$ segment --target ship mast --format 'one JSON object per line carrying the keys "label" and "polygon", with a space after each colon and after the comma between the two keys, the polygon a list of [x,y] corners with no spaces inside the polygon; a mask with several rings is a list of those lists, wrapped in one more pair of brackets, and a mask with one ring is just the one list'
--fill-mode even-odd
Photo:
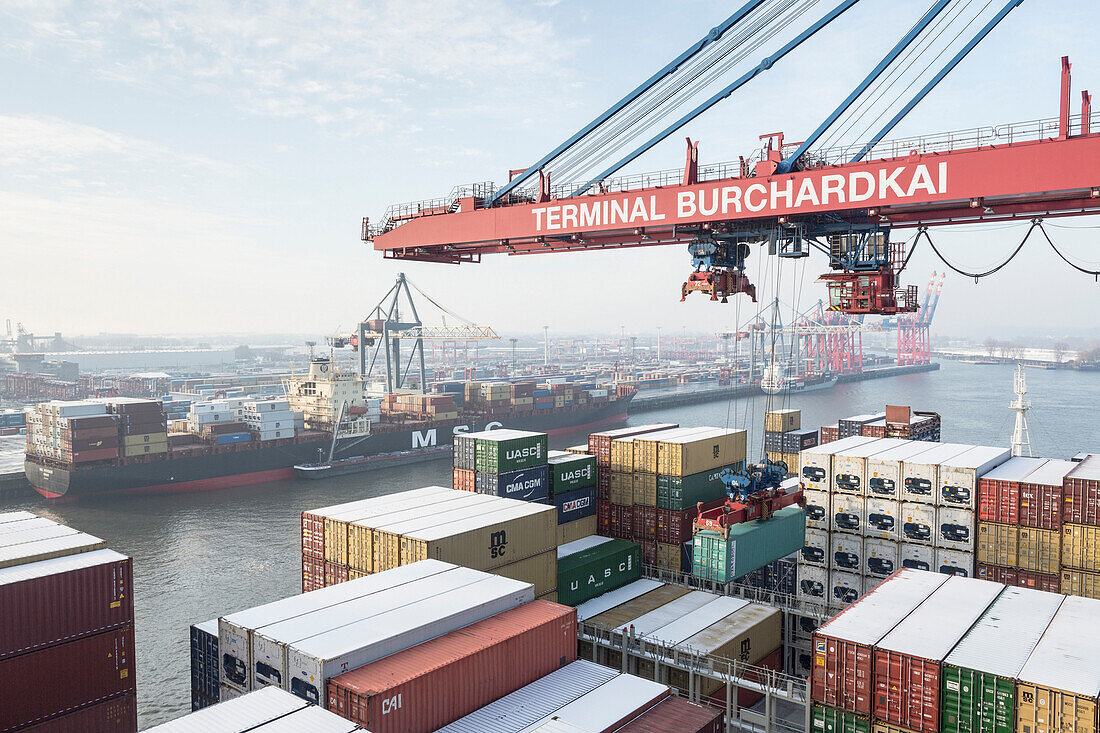
{"label": "ship mast", "polygon": [[1011,450],[1012,456],[1031,456],[1032,454],[1026,416],[1027,411],[1031,408],[1031,403],[1026,398],[1027,390],[1025,374],[1022,364],[1017,364],[1014,379],[1014,390],[1016,398],[1009,406],[1016,414],[1015,425],[1012,439]]}

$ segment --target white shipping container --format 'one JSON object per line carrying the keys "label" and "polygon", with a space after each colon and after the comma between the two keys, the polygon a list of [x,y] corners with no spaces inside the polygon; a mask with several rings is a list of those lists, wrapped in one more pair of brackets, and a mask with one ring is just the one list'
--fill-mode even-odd
{"label": "white shipping container", "polygon": [[901,538],[905,543],[923,544],[934,546],[938,530],[936,522],[936,507],[932,505],[912,502],[902,502],[901,507]]}
{"label": "white shipping container", "polygon": [[563,733],[567,731],[581,733],[611,730],[631,720],[669,694],[670,687],[632,675],[624,674],[616,677],[556,711],[524,730],[533,733]]}
{"label": "white shipping container", "polygon": [[1012,453],[1007,449],[984,446],[977,446],[968,451],[941,462],[937,487],[937,504],[941,506],[975,510],[979,478],[1010,458]]}
{"label": "white shipping container", "polygon": [[258,440],[263,441],[292,438],[295,436],[295,429],[292,424],[281,429],[275,430],[263,430],[257,433]]}
{"label": "white shipping container", "polygon": [[799,601],[824,604],[828,602],[829,584],[829,570],[820,567],[807,565],[800,562],[797,567],[797,575],[798,585],[796,596]]}
{"label": "white shipping container", "polygon": [[50,401],[49,406],[50,412],[57,417],[64,418],[68,418],[103,415],[107,414],[106,404],[89,401]]}
{"label": "white shipping container", "polygon": [[237,731],[249,731],[277,719],[308,707],[306,702],[283,691],[272,687],[227,701],[222,702],[146,730],[157,733],[201,733]]}
{"label": "white shipping container", "polygon": [[801,451],[799,457],[801,481],[805,488],[820,491],[831,491],[833,478],[832,467],[833,456],[839,451],[857,447],[876,439],[859,436],[855,436],[817,446]]}
{"label": "white shipping container", "polygon": [[867,495],[867,458],[903,446],[908,442],[900,439],[875,439],[857,446],[837,451],[834,456],[832,465],[833,479],[832,487],[834,492]]}
{"label": "white shipping container", "polygon": [[865,562],[862,573],[866,577],[874,577],[883,578],[887,577],[900,568],[900,547],[898,543],[890,540],[876,539],[866,539],[864,545]]}
{"label": "white shipping container", "polygon": [[833,494],[832,499],[832,514],[831,531],[836,532],[844,532],[862,535],[865,525],[865,501],[863,496],[848,494]]}
{"label": "white shipping container", "polygon": [[244,403],[245,412],[261,413],[276,413],[290,411],[290,406],[289,401],[285,399],[277,399],[273,400],[266,400],[248,401]]}
{"label": "white shipping container", "polygon": [[902,468],[904,460],[914,460],[920,454],[937,447],[940,444],[921,441],[905,441],[905,444],[868,457],[866,470],[867,480],[866,497],[873,498],[900,500],[902,496]]}
{"label": "white shipping container", "polygon": [[941,548],[937,548],[935,552],[937,572],[963,577],[974,577],[975,569],[975,557],[974,553]]}
{"label": "white shipping container", "polygon": [[583,603],[577,607],[577,615],[578,621],[583,621],[598,615],[606,611],[628,602],[663,585],[660,581],[649,579],[640,579],[624,586],[607,592]]}
{"label": "white shipping container", "polygon": [[702,591],[692,591],[666,604],[644,614],[623,624],[633,626],[636,634],[641,635],[649,635],[661,628],[686,615],[706,605],[715,599],[715,595]]}
{"label": "white shipping container", "polygon": [[807,529],[805,533],[805,543],[799,554],[799,563],[805,565],[826,568],[830,567],[830,553],[831,549],[829,532],[816,529]]}
{"label": "white shipping container", "polygon": [[936,547],[949,549],[972,553],[976,551],[976,516],[974,511],[941,506],[936,509],[937,528]]}
{"label": "white shipping container", "polygon": [[910,459],[902,461],[902,501],[932,504],[936,503],[940,464],[970,449],[972,445],[945,443],[914,456]]}
{"label": "white shipping container", "polygon": [[289,685],[285,689],[315,704],[323,705],[327,697],[324,693],[329,678],[356,668],[510,609],[535,599],[532,584],[486,574],[485,580],[401,607],[368,619],[314,636],[296,643],[289,649],[288,664]]}
{"label": "white shipping container", "polygon": [[926,545],[910,543],[900,543],[901,563],[901,568],[906,569],[926,571],[934,571],[936,567],[934,548],[930,545]]}
{"label": "white shipping container", "polygon": [[863,576],[859,573],[832,571],[830,575],[830,596],[828,600],[831,607],[845,607],[856,601],[863,593]]}
{"label": "white shipping container", "polygon": [[831,493],[827,491],[806,489],[803,493],[806,503],[807,527],[825,530],[830,530],[831,498]]}
{"label": "white shipping container", "polygon": [[859,536],[839,532],[831,534],[831,541],[830,570],[835,571],[849,572],[862,575],[864,563],[864,539]]}
{"label": "white shipping container", "polygon": [[867,498],[865,502],[866,521],[864,535],[869,538],[875,538],[896,541],[900,540],[900,502],[890,499]]}

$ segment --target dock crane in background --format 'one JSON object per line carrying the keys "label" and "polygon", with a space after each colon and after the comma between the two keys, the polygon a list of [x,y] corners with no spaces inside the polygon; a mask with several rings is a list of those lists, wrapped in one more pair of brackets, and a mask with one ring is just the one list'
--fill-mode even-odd
{"label": "dock crane in background", "polygon": [[[454,188],[447,198],[391,206],[377,225],[364,218],[361,237],[387,258],[459,264],[478,261],[491,252],[517,255],[680,244],[688,247],[694,269],[680,293],[702,292],[721,302],[738,293],[756,296],[744,266],[753,247],[783,258],[803,258],[815,249],[826,254],[832,271],[821,276],[828,289],[829,310],[849,314],[892,315],[917,311],[917,288],[898,282],[907,259],[902,243],[889,239],[894,230],[913,227],[926,236],[928,228],[964,223],[1029,219],[1040,229],[1042,218],[1100,213],[1100,169],[1082,162],[1100,160],[1100,134],[1092,132],[1091,96],[1083,92],[1080,116],[1070,114],[1070,64],[1063,58],[1060,111],[1056,119],[890,141],[885,139],[901,120],[1023,0],[1009,0],[983,24],[988,3],[968,20],[962,16],[970,3],[937,0],[852,92],[804,142],[787,143],[782,133],[768,133],[756,158],[701,167],[697,142],[689,141],[684,169],[614,178],[610,176],[772,67],[860,1],[843,0],[755,66],[687,112],[687,104],[790,25],[800,23],[819,0],[751,0],[670,63],[559,146],[497,188],[491,181]],[[825,146],[844,137],[858,122],[870,136],[853,144]],[[911,81],[902,77],[926,54],[931,58]],[[656,128],[656,133],[620,157],[619,153]],[[893,96],[884,110],[874,108],[889,93]]]}

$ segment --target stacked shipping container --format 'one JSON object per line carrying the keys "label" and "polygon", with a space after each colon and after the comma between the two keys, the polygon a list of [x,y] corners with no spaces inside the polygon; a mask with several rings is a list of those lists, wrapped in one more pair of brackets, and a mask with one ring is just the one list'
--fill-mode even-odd
{"label": "stacked shipping container", "polygon": [[455,436],[453,482],[454,488],[483,494],[539,503],[548,503],[550,494],[550,479],[548,465],[548,440],[546,434],[523,431],[499,429]]}
{"label": "stacked shipping container", "polygon": [[766,412],[765,417],[764,447],[767,458],[774,462],[783,462],[787,467],[789,473],[799,474],[798,457],[800,452],[818,445],[819,438],[817,430],[802,430],[801,425],[801,411],[796,409],[783,409]]}
{"label": "stacked shipping container", "polygon": [[[611,531],[611,513],[610,489],[611,475],[610,460],[611,444],[612,440],[679,427],[674,424],[660,423],[589,434],[586,453],[595,456],[597,468],[597,533],[604,536],[614,536]],[[617,518],[621,521],[622,510],[616,510]]]}

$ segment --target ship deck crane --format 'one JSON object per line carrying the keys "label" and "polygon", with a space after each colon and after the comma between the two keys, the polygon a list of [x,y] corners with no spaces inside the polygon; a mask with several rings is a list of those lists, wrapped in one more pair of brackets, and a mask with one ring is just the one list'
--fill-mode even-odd
{"label": "ship deck crane", "polygon": [[[813,248],[826,253],[832,271],[821,277],[828,287],[830,309],[851,314],[896,314],[916,311],[917,288],[898,282],[906,254],[888,236],[896,229],[988,221],[1082,215],[1100,212],[1100,170],[1082,162],[1100,160],[1100,134],[1092,132],[1091,96],[1083,93],[1081,115],[1070,115],[1069,62],[1063,58],[1061,107],[1057,119],[887,142],[888,133],[1023,0],[1009,0],[974,35],[961,35],[979,19],[977,15],[955,36],[969,39],[937,70],[938,54],[924,70],[935,74],[867,139],[850,146],[816,149],[838,126],[860,113],[869,97],[889,85],[896,70],[918,58],[952,21],[952,0],[938,0],[824,122],[803,142],[785,145],[783,133],[766,134],[760,159],[700,167],[698,145],[689,139],[684,169],[612,179],[611,175],[773,66],[808,39],[827,27],[860,0],[844,0],[740,77],[685,114],[679,114],[696,79],[709,79],[758,50],[784,27],[805,17],[805,8],[792,2],[751,0],[710,33],[574,135],[498,189],[490,182],[455,188],[448,198],[392,206],[377,226],[364,218],[362,236],[387,258],[452,263],[479,262],[483,255],[495,253],[514,255],[687,244],[694,270],[680,294],[702,291],[723,302],[736,293],[755,294],[743,267],[753,246],[780,257],[807,257]],[[663,110],[679,117],[628,153],[614,159]],[[587,160],[615,159],[599,173],[570,182],[567,177]],[[537,178],[537,191],[521,188]],[[568,183],[551,186],[551,175]]]}

